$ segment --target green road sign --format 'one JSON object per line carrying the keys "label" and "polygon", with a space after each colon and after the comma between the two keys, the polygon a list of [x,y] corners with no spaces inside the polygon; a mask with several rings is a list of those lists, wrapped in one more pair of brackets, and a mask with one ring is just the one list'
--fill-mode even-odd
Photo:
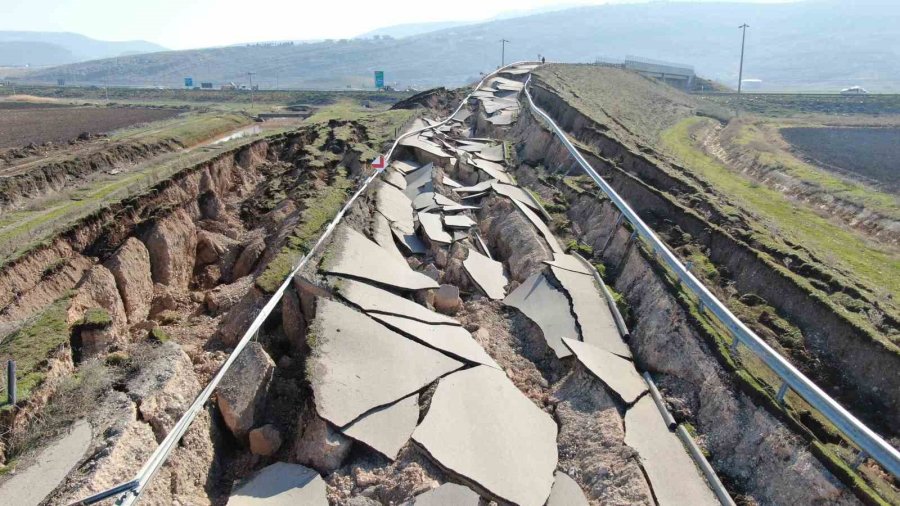
{"label": "green road sign", "polygon": [[374,72],[375,84],[376,88],[380,89],[385,87],[384,86],[384,72],[382,71],[376,71]]}

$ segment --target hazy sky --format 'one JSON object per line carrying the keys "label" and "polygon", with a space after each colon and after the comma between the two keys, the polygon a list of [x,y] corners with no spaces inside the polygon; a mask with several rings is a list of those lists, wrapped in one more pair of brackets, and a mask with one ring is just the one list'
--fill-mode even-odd
{"label": "hazy sky", "polygon": [[[80,33],[96,39],[111,40],[144,39],[174,49],[224,45],[250,41],[349,38],[379,27],[397,24],[437,21],[476,21],[490,18],[502,13],[540,8],[608,3],[621,0],[573,0],[562,3],[551,0],[381,0],[362,1],[354,0],[107,0],[0,0],[4,4],[0,18],[0,30],[65,31]],[[748,0],[757,2],[780,0]]]}

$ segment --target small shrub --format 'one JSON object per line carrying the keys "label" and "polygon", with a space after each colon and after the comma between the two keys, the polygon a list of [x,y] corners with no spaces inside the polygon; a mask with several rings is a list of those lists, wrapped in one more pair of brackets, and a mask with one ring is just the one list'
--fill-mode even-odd
{"label": "small shrub", "polygon": [[576,252],[587,258],[593,257],[593,248],[588,245],[580,243],[576,240],[573,240],[568,243],[567,248],[568,250]]}
{"label": "small shrub", "polygon": [[119,351],[108,354],[105,360],[106,365],[113,367],[123,367],[129,364],[129,358],[127,354]]}
{"label": "small shrub", "polygon": [[160,327],[154,327],[149,333],[148,338],[159,343],[164,343],[170,341],[171,337]]}

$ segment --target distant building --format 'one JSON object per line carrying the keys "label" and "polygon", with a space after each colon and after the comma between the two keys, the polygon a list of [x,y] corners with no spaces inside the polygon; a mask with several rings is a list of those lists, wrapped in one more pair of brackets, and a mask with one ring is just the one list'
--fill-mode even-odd
{"label": "distant building", "polygon": [[763,83],[761,79],[742,79],[742,90],[758,90],[762,88]]}
{"label": "distant building", "polygon": [[636,72],[646,77],[657,79],[675,87],[685,90],[693,89],[696,75],[692,66],[682,64],[653,60],[639,57],[629,56],[622,60],[615,60],[603,58],[597,58],[595,64],[603,66],[615,67]]}
{"label": "distant building", "polygon": [[851,86],[851,87],[843,89],[839,92],[843,95],[866,95],[870,92],[860,86]]}

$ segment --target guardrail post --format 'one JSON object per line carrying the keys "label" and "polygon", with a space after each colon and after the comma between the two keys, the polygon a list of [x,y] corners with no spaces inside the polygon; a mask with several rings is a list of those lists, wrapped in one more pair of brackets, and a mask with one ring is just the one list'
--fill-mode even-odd
{"label": "guardrail post", "polygon": [[10,359],[7,364],[7,384],[8,404],[13,405],[17,404],[17,393],[16,370],[16,364],[14,360]]}
{"label": "guardrail post", "polygon": [[741,343],[739,339],[735,336],[734,335],[730,348],[732,355],[737,356],[739,351],[739,347]]}
{"label": "guardrail post", "polygon": [[851,466],[855,471],[869,456],[864,450],[860,450],[856,458],[852,464]]}
{"label": "guardrail post", "polygon": [[784,399],[789,387],[788,386],[786,382],[782,382],[782,383],[777,393],[776,397],[778,401],[780,404],[784,404]]}

